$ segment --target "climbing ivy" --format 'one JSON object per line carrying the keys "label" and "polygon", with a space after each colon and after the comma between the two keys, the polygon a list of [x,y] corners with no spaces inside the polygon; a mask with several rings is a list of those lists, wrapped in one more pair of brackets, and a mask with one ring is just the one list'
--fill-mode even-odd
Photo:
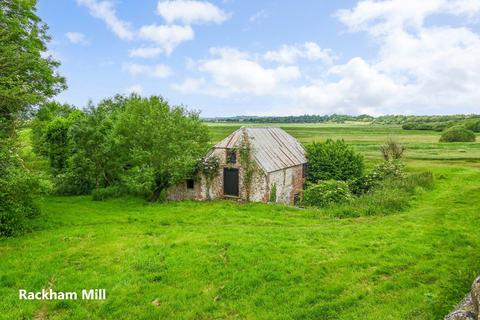
{"label": "climbing ivy", "polygon": [[249,140],[249,138],[245,130],[243,132],[241,141],[238,147],[238,151],[241,165],[243,169],[243,181],[242,179],[244,189],[246,193],[246,201],[250,201],[251,189],[254,175],[257,170],[257,166],[255,161],[252,156],[253,148]]}
{"label": "climbing ivy", "polygon": [[220,160],[217,156],[213,155],[213,156],[206,157],[201,159],[199,163],[199,173],[200,173],[205,177],[206,185],[207,198],[209,201],[211,197],[210,194],[210,188],[213,181],[219,174]]}

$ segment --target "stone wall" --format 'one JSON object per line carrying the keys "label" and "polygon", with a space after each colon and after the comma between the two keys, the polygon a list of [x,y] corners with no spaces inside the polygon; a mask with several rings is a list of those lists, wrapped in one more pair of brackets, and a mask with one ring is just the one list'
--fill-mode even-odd
{"label": "stone wall", "polygon": [[292,167],[277,171],[269,173],[267,179],[269,187],[269,193],[275,183],[277,190],[276,199],[276,203],[293,204],[294,197],[295,193],[301,192],[303,185],[303,165]]}
{"label": "stone wall", "polygon": [[[280,203],[294,205],[294,195],[301,192],[303,187],[303,166],[300,165],[288,168],[266,174],[259,166],[255,171],[250,192],[250,201],[257,202],[268,202],[273,185],[275,184],[277,189],[276,196],[276,202]],[[243,181],[244,171],[240,163],[238,154],[237,157],[237,162],[233,164],[226,163],[226,149],[217,148],[212,150],[210,156],[216,155],[220,160],[219,175],[212,181],[209,193],[212,200],[224,198],[223,189],[223,168],[235,168],[239,170],[239,200],[246,200],[246,192]],[[170,188],[167,192],[167,199],[175,201],[188,199],[197,200],[205,200],[208,198],[205,178],[201,177],[194,185],[194,189],[186,189],[186,181]]]}
{"label": "stone wall", "polygon": [[445,320],[480,320],[480,276],[475,279],[472,285],[471,290],[462,301],[456,308],[455,310],[445,317]]}

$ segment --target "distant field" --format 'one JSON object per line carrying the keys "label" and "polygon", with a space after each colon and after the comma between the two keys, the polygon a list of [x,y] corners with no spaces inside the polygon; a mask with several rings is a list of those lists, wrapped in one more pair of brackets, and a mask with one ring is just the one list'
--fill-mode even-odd
{"label": "distant field", "polygon": [[[377,147],[390,135],[407,146],[407,167],[409,171],[432,171],[435,178],[435,190],[418,192],[407,210],[393,214],[343,219],[332,218],[322,210],[300,209],[280,205],[242,204],[226,201],[149,204],[134,198],[95,202],[88,196],[72,197],[48,196],[38,200],[43,213],[31,223],[32,233],[0,241],[0,319],[349,319],[440,319],[462,299],[474,277],[480,273],[480,239],[478,235],[480,216],[480,143],[462,144],[439,144],[439,133],[420,131],[404,131],[395,126],[374,126],[353,124],[333,125],[279,125],[304,143],[343,138],[366,156],[370,165],[381,158]],[[73,291],[85,288],[106,288],[107,301],[18,301],[18,289],[38,290],[49,287],[61,291]],[[23,154],[26,166],[37,171],[45,170],[47,162],[34,156],[29,147],[29,130],[22,132]],[[240,125],[210,124],[213,142],[221,140]]]}
{"label": "distant field", "polygon": [[[406,157],[409,159],[428,160],[480,160],[480,136],[477,137],[477,143],[439,143],[440,133],[432,131],[406,130],[402,130],[400,126],[386,125],[371,125],[363,123],[350,123],[346,124],[264,124],[262,125],[277,126],[282,128],[298,139],[303,143],[309,143],[315,141],[324,141],[327,139],[343,139],[347,142],[353,145],[369,159],[377,159],[380,155],[377,148],[389,137],[396,139],[407,147]],[[207,123],[211,130],[212,138],[214,142],[218,141],[225,137],[238,128],[243,125],[247,126],[251,125],[260,126],[263,124],[214,123]]]}

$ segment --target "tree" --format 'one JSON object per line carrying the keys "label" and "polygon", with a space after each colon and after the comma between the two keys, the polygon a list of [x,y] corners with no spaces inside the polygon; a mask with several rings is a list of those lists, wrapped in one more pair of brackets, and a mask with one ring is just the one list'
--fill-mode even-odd
{"label": "tree", "polygon": [[14,136],[15,123],[19,114],[27,111],[33,106],[40,103],[46,99],[54,96],[62,90],[66,88],[65,79],[57,74],[56,69],[60,64],[50,56],[46,56],[47,49],[46,44],[50,39],[46,32],[48,28],[35,13],[36,0],[1,0],[0,5],[0,60],[0,137]]}
{"label": "tree", "polygon": [[0,169],[0,235],[12,235],[21,228],[22,221],[34,214],[37,210],[33,203],[31,195],[35,190],[35,182],[31,175],[24,166],[17,152],[16,133],[16,126],[22,115],[30,111],[32,107],[52,97],[65,88],[65,79],[57,74],[56,69],[60,63],[48,56],[44,56],[47,50],[46,43],[50,40],[46,32],[47,27],[35,13],[35,0],[1,0],[0,5]]}
{"label": "tree", "polygon": [[475,142],[476,138],[475,134],[473,131],[469,130],[464,127],[460,126],[456,126],[449,129],[442,133],[442,134],[439,141],[442,142]]}
{"label": "tree", "polygon": [[74,107],[67,104],[61,104],[57,102],[53,101],[49,101],[42,104],[39,109],[35,112],[35,116],[31,122],[32,133],[31,137],[33,150],[36,154],[47,157],[48,155],[48,149],[46,137],[47,127],[52,120],[57,117],[61,118],[65,118],[69,116],[72,111],[76,110]]}
{"label": "tree", "polygon": [[205,153],[208,148],[209,138],[207,128],[201,121],[197,113],[188,111],[180,107],[171,107],[163,98],[156,96],[148,98],[142,98],[136,95],[132,95],[127,99],[124,112],[119,115],[115,125],[115,135],[118,140],[118,146],[125,163],[126,174],[135,170],[140,173],[149,170],[153,173],[152,188],[149,200],[154,201],[158,200],[162,191],[171,186],[189,177],[193,176],[198,159]]}
{"label": "tree", "polygon": [[308,172],[307,178],[310,182],[315,183],[324,180],[341,180],[345,181],[353,179],[359,178],[363,175],[364,167],[364,161],[362,155],[354,151],[352,147],[347,145],[343,140],[333,140],[329,139],[324,143],[317,143],[315,142],[307,146]]}

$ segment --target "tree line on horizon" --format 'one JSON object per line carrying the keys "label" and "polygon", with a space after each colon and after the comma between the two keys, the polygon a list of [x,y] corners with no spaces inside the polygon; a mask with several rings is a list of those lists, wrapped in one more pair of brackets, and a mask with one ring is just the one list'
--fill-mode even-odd
{"label": "tree line on horizon", "polygon": [[[443,115],[385,115],[375,117],[367,114],[355,115],[338,114],[324,115],[310,115],[306,114],[297,116],[242,116],[220,117],[211,117],[201,118],[205,122],[248,123],[334,123],[357,122],[367,122],[375,124],[387,124],[406,125],[404,129],[415,129],[422,130],[420,125],[414,125],[410,126],[405,124],[418,124],[457,123],[463,121],[474,119],[480,119],[480,114],[465,114]],[[426,130],[434,130],[432,125],[428,127],[431,129],[423,129]]]}

